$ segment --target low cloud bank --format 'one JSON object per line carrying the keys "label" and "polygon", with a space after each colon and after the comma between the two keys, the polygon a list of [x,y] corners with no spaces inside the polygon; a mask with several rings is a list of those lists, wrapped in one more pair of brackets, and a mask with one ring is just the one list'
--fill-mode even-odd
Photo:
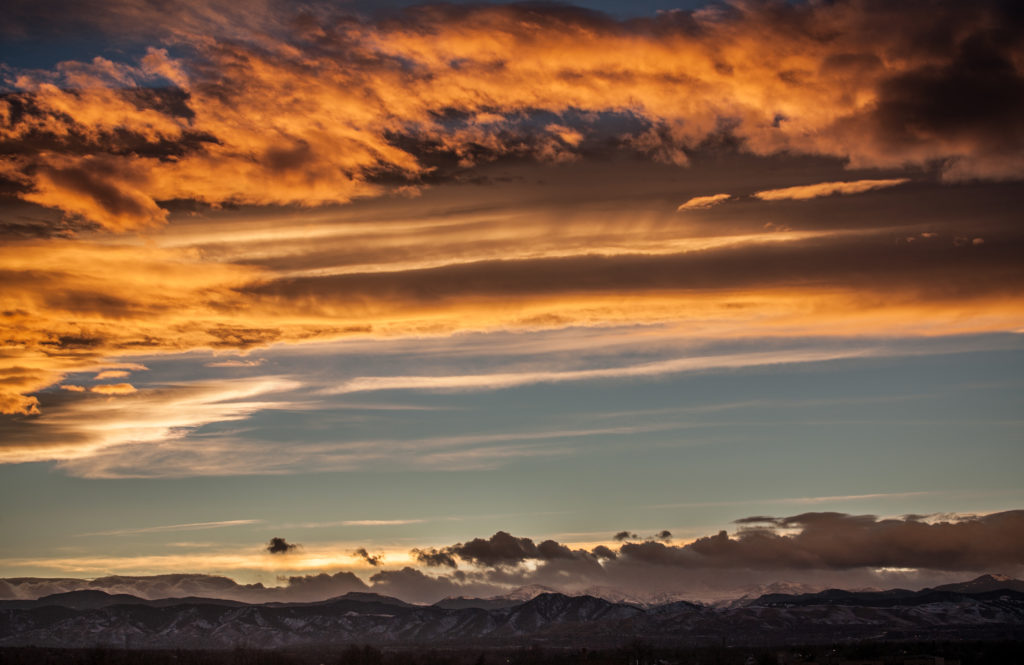
{"label": "low cloud bank", "polygon": [[736,520],[737,531],[731,535],[725,531],[676,546],[667,530],[643,539],[628,531],[614,535],[624,541],[616,549],[605,545],[583,550],[550,540],[538,542],[504,532],[441,548],[414,549],[411,556],[428,571],[410,566],[387,570],[377,558],[377,571],[366,581],[347,571],[281,578],[283,585],[239,584],[227,577],[204,575],[113,576],[90,580],[67,578],[11,578],[0,581],[0,598],[30,598],[79,589],[99,589],[112,593],[128,593],[147,598],[205,596],[257,602],[318,600],[356,591],[379,593],[427,604],[449,596],[489,597],[536,585],[568,593],[589,593],[608,597],[651,600],[673,596],[709,600],[753,594],[780,588],[918,588],[962,580],[987,572],[1024,576],[1024,509],[984,515],[934,518],[911,515],[896,519],[828,512],[804,513],[787,517],[753,516]]}

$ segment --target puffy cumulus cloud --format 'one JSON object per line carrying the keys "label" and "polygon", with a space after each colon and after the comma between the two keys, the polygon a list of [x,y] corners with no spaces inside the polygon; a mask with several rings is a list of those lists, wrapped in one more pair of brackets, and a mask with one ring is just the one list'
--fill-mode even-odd
{"label": "puffy cumulus cloud", "polygon": [[[622,23],[593,12],[560,7],[443,5],[418,7],[376,21],[322,11],[295,18],[263,6],[260,17],[233,25],[226,3],[186,3],[169,17],[143,3],[99,23],[146,23],[166,43],[188,47],[191,56],[176,58],[154,47],[135,65],[104,60],[62,63],[54,72],[15,72],[9,84],[18,91],[1,101],[6,152],[0,172],[23,187],[19,196],[118,231],[164,223],[167,211],[162,202],[177,199],[219,203],[323,205],[386,192],[385,182],[415,184],[434,176],[446,160],[465,167],[498,155],[525,154],[562,162],[587,143],[587,118],[624,113],[643,127],[618,134],[619,142],[674,163],[686,163],[686,151],[726,132],[753,154],[796,152],[841,157],[857,167],[940,164],[948,178],[1017,178],[1024,174],[1021,21],[1000,2],[845,3],[747,3],[722,11],[670,12]],[[154,90],[160,81],[173,81],[174,91]],[[585,119],[571,126],[570,114]]]}
{"label": "puffy cumulus cloud", "polygon": [[460,543],[450,547],[448,551],[471,563],[493,566],[498,565],[516,565],[527,559],[537,559],[541,558],[540,552],[532,540],[528,538],[515,537],[505,531],[499,531],[488,539],[476,538],[465,543]]}
{"label": "puffy cumulus cloud", "polygon": [[284,538],[278,537],[272,537],[266,547],[265,546],[266,551],[272,554],[286,554],[296,549],[299,545],[288,543]]}
{"label": "puffy cumulus cloud", "polygon": [[747,587],[763,588],[767,583],[789,580],[815,588],[865,585],[924,586],[992,570],[1024,571],[1021,536],[1024,511],[1009,511],[981,516],[956,516],[926,519],[919,516],[891,519],[833,513],[807,513],[781,518],[758,516],[737,520],[741,527],[733,536],[724,531],[683,545],[670,545],[667,530],[643,540],[623,531],[624,542],[615,549],[601,544],[588,553],[551,540],[535,546],[532,540],[500,532],[488,539],[476,539],[435,551],[455,553],[473,567],[433,578],[411,568],[395,574],[395,579],[414,581],[417,594],[460,595],[470,584],[509,589],[525,585],[545,585],[565,592],[584,593],[593,588],[616,589],[644,596],[669,591],[692,594],[693,598],[715,598],[750,592]]}
{"label": "puffy cumulus cloud", "polygon": [[517,537],[503,531],[498,531],[488,539],[476,538],[465,543],[461,543],[445,548],[444,552],[450,555],[454,555],[465,561],[478,565],[491,566],[515,566],[529,559],[549,561],[556,559],[574,559],[580,554],[552,540],[546,540],[536,545],[531,538]]}
{"label": "puffy cumulus cloud", "polygon": [[752,195],[756,198],[768,201],[785,200],[785,199],[802,200],[837,194],[856,194],[878,189],[892,187],[909,182],[905,177],[895,179],[873,179],[839,182],[826,182],[807,185],[759,191]]}

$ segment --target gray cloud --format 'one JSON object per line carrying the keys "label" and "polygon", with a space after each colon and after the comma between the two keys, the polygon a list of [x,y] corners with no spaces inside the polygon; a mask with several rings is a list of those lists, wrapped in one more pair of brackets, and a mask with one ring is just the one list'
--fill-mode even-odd
{"label": "gray cloud", "polygon": [[318,600],[351,592],[366,592],[369,588],[366,583],[349,571],[343,571],[331,575],[324,573],[313,575],[287,577],[287,586],[283,591],[283,595],[292,600]]}
{"label": "gray cloud", "polygon": [[377,570],[367,583],[348,571],[288,577],[284,586],[242,585],[226,577],[182,574],[143,577],[115,576],[93,580],[22,578],[0,579],[0,598],[30,598],[79,589],[99,589],[112,593],[127,593],[147,598],[205,596],[256,602],[323,599],[354,591],[372,591],[414,602],[433,602],[447,596],[495,596],[528,585],[540,585],[568,593],[617,594],[645,598],[679,597],[712,600],[779,590],[771,584],[783,582],[805,589],[879,587],[919,588],[958,581],[989,571],[1018,576],[1024,574],[1024,509],[979,516],[909,516],[893,519],[828,512],[812,512],[780,517],[753,516],[736,520],[741,528],[733,535],[723,531],[677,547],[654,539],[622,543],[617,551],[602,545],[587,553],[548,539],[539,543],[501,531],[486,539],[479,538],[447,547],[412,551],[421,563],[450,568],[457,557],[475,566],[434,576],[412,567]]}
{"label": "gray cloud", "polygon": [[437,548],[423,549],[414,548],[410,551],[410,555],[419,562],[432,567],[443,567],[457,568],[457,563],[454,557],[450,552],[436,549]]}
{"label": "gray cloud", "polygon": [[298,544],[289,544],[284,538],[278,537],[272,537],[266,547],[266,551],[272,554],[285,554],[297,548]]}
{"label": "gray cloud", "polygon": [[488,539],[477,538],[467,542],[454,545],[445,550],[471,563],[490,566],[515,565],[527,559],[538,559],[542,557],[536,546],[530,538],[517,538],[504,531],[498,531]]}
{"label": "gray cloud", "polygon": [[411,567],[405,567],[400,570],[388,570],[375,573],[370,579],[373,584],[373,590],[378,593],[399,597],[411,602],[434,602],[441,598],[456,595],[465,595],[466,587],[458,582],[455,578],[447,576],[433,577]]}
{"label": "gray cloud", "polygon": [[500,530],[488,539],[477,538],[467,542],[454,545],[444,549],[446,553],[457,556],[466,561],[483,566],[513,566],[529,559],[548,561],[563,559],[573,560],[586,555],[585,552],[573,550],[552,540],[546,540],[537,545],[529,538],[513,536],[506,532]]}
{"label": "gray cloud", "polygon": [[[912,515],[902,519],[880,519],[871,515],[851,515],[831,512],[807,513],[786,517],[754,517],[737,520],[741,524],[758,525],[742,529],[732,538],[725,531],[698,539],[688,545],[675,547],[653,541],[623,544],[619,552],[625,558],[663,565],[689,567],[743,567],[785,569],[838,569],[895,567],[943,570],[983,570],[1001,566],[1024,566],[1024,510],[1015,510],[953,521],[925,522]],[[799,529],[794,535],[779,534],[777,529]]]}
{"label": "gray cloud", "polygon": [[376,567],[380,565],[384,555],[372,555],[364,548],[359,548],[352,551],[352,555],[360,558],[366,561],[370,565]]}

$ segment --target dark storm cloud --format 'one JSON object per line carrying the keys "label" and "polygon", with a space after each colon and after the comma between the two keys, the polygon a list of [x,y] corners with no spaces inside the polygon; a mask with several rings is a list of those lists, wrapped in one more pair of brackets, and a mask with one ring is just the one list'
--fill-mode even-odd
{"label": "dark storm cloud", "polygon": [[272,537],[266,547],[266,551],[272,554],[285,554],[296,549],[299,545],[287,543],[285,539],[280,537]]}

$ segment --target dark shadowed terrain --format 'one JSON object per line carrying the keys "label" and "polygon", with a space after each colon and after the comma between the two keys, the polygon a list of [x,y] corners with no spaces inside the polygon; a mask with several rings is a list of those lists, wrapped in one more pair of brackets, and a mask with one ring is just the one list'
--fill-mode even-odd
{"label": "dark shadowed terrain", "polygon": [[771,594],[716,607],[682,601],[650,606],[611,602],[600,598],[546,593],[516,604],[496,608],[491,600],[462,599],[455,608],[445,601],[431,606],[413,605],[394,598],[368,593],[352,593],[320,602],[251,604],[200,598],[147,600],[128,595],[111,595],[98,591],[79,591],[32,599],[0,602],[0,645],[12,647],[154,649],[245,649],[342,648],[360,643],[382,648],[507,649],[528,646],[558,649],[614,649],[640,642],[659,648],[855,643],[862,641],[1012,641],[1024,639],[1024,594],[1016,580],[1009,580],[999,589],[990,588],[985,577],[968,583],[918,591],[898,589],[874,592],[853,592],[834,589],[812,594]]}

